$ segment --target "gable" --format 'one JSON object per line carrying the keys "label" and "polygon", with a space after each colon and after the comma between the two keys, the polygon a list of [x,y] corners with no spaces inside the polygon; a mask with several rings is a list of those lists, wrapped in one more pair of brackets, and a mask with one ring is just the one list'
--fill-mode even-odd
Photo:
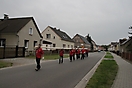
{"label": "gable", "polygon": [[35,26],[40,37],[42,38],[41,34],[33,18],[34,17],[26,17],[24,18],[12,18],[4,20],[5,19],[0,19],[0,31],[1,35],[3,33],[18,33],[28,22],[32,20]]}
{"label": "gable", "polygon": [[82,42],[86,44],[90,44],[85,37],[82,36],[78,34],[76,34],[73,39],[76,38],[82,40],[79,42]]}
{"label": "gable", "polygon": [[65,32],[61,31],[60,30],[60,29],[53,28],[49,26],[46,28],[47,29],[43,31],[42,34],[47,30],[50,29],[59,37],[61,38],[59,39],[70,42],[74,42]]}

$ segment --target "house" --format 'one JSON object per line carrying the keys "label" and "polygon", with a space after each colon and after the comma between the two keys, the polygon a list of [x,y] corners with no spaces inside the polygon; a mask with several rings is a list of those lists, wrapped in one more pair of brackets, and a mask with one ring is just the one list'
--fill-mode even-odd
{"label": "house", "polygon": [[120,39],[120,43],[121,41],[120,46],[120,52],[131,52],[132,54],[132,38],[130,36],[129,39],[124,39],[127,41],[122,42],[124,41]]}
{"label": "house", "polygon": [[32,52],[34,49],[35,45],[39,44],[40,42],[41,44],[42,36],[36,23],[33,17],[29,17],[15,18],[9,18],[8,15],[5,14],[4,17],[4,19],[0,19],[0,47],[9,47],[9,46],[11,47],[16,46],[21,47],[25,47],[26,49],[26,51],[28,51]]}
{"label": "house", "polygon": [[85,48],[89,48],[90,50],[91,45],[87,40],[87,39],[79,34],[76,34],[73,38],[74,43],[75,41],[75,47],[79,47],[80,48],[84,47]]}
{"label": "house", "polygon": [[119,51],[119,42],[111,42],[110,46],[108,50],[116,52]]}
{"label": "house", "polygon": [[74,41],[68,36],[69,35],[59,29],[51,27],[52,26],[49,26],[41,33],[43,37],[43,41],[44,40],[51,42],[52,44],[49,45],[48,43],[45,48],[43,45],[43,48],[52,49],[63,49],[61,48],[65,49],[69,49],[74,48]]}

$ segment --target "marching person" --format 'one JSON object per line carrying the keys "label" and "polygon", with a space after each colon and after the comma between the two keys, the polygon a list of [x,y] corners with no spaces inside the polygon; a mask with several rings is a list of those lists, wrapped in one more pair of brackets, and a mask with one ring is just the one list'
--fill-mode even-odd
{"label": "marching person", "polygon": [[72,61],[73,54],[72,50],[72,48],[69,53],[70,61],[71,63]]}
{"label": "marching person", "polygon": [[64,52],[62,48],[59,52],[60,57],[59,60],[59,64],[62,63],[63,63],[63,56]]}
{"label": "marching person", "polygon": [[81,51],[81,60],[84,59],[85,48],[84,50],[84,47]]}
{"label": "marching person", "polygon": [[37,71],[41,68],[40,63],[40,61],[44,53],[41,47],[41,44],[39,44],[38,47],[37,46],[35,53],[36,51],[36,61],[37,65],[35,69]]}
{"label": "marching person", "polygon": [[73,60],[75,60],[75,56],[76,50],[74,49],[72,49],[73,56]]}
{"label": "marching person", "polygon": [[89,49],[86,49],[86,55],[88,58]]}
{"label": "marching person", "polygon": [[76,49],[76,59],[79,59],[80,57],[80,49],[78,49],[80,48]]}

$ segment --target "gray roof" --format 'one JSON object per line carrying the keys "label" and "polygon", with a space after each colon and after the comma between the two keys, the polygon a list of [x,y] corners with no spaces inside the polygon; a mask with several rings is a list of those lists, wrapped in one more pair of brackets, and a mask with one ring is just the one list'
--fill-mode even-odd
{"label": "gray roof", "polygon": [[85,37],[82,36],[78,34],[75,36],[78,36],[83,40],[85,44],[90,44]]}
{"label": "gray roof", "polygon": [[31,20],[33,20],[35,26],[41,38],[42,38],[42,36],[33,18],[34,17],[25,17],[23,18],[11,18],[4,20],[5,19],[0,19],[0,33],[17,33]]}
{"label": "gray roof", "polygon": [[58,29],[50,27],[62,40],[69,41],[70,42],[74,42],[65,32],[61,31],[59,30],[61,29]]}

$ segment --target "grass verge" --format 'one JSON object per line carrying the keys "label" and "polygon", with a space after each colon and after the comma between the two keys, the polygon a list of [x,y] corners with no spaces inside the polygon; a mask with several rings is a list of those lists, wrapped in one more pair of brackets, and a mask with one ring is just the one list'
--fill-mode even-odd
{"label": "grass verge", "polygon": [[0,61],[0,68],[9,67],[13,65],[13,63],[9,62]]}
{"label": "grass verge", "polygon": [[[114,61],[116,60],[112,60],[106,59],[108,60],[102,60],[102,61],[95,72],[91,79],[89,81],[85,88],[111,88],[111,87],[116,76],[118,70],[118,66],[116,62]],[[110,52],[106,52],[106,54],[104,58],[114,58]]]}
{"label": "grass verge", "polygon": [[104,58],[114,58],[110,52],[106,52],[106,54]]}
{"label": "grass verge", "polygon": [[86,87],[87,88],[111,88],[111,87],[116,76],[118,70],[118,66],[115,61],[116,60],[102,60],[101,64],[99,66],[93,76],[89,81]]}

